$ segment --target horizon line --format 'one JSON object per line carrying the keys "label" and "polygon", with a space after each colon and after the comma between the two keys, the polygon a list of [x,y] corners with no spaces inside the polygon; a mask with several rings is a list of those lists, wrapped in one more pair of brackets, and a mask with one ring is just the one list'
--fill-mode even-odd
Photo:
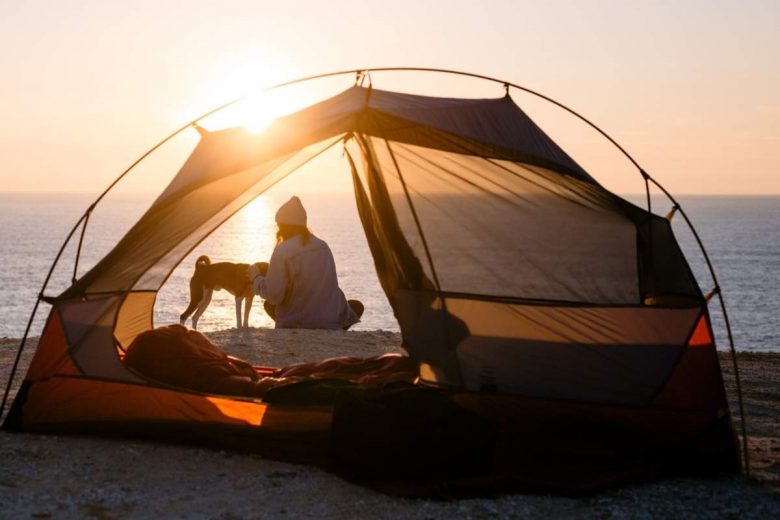
{"label": "horizon line", "polygon": [[[4,191],[0,190],[0,196],[15,195],[81,195],[86,196],[90,195],[97,196],[101,193],[98,191],[33,191],[28,190],[10,191]],[[717,192],[713,193],[703,192],[681,192],[672,194],[675,196],[702,196],[725,197],[775,197],[780,196],[780,192],[774,193],[731,193]],[[128,192],[117,191],[112,194],[126,195],[145,196],[159,195],[162,192],[154,191],[126,191]],[[317,195],[352,194],[352,190],[339,191],[301,192],[306,194]],[[638,191],[636,192],[609,192],[619,196],[646,196],[646,191]],[[650,194],[656,196],[666,196],[659,192]],[[263,193],[258,196],[266,194]]]}

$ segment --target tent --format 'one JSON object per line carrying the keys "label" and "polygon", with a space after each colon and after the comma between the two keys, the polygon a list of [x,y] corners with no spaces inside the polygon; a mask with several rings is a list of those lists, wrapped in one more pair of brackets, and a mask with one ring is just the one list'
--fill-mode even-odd
{"label": "tent", "polygon": [[[198,127],[200,142],[150,208],[103,259],[55,299],[33,360],[4,426],[21,431],[139,435],[251,449],[278,458],[329,464],[359,479],[408,483],[414,475],[496,489],[537,488],[575,490],[667,474],[705,474],[740,471],[740,461],[705,298],[678,245],[668,220],[627,202],[604,188],[534,123],[509,95],[492,99],[457,99],[392,92],[356,84],[339,94],[278,120],[258,135],[236,128],[210,132]],[[418,365],[421,391],[347,397],[330,406],[299,406],[165,387],[138,376],[122,364],[123,351],[138,334],[154,327],[152,315],[156,294],[172,271],[195,246],[252,199],[332,146],[344,146],[350,166],[357,207],[380,281],[401,328],[405,348]]]}

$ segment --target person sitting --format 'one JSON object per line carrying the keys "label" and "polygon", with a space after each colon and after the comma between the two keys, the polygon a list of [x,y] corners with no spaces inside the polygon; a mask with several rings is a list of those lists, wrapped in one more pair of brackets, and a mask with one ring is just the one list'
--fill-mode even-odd
{"label": "person sitting", "polygon": [[347,300],[338,284],[334,258],[328,244],[311,233],[307,226],[307,214],[299,198],[294,196],[281,206],[274,217],[278,228],[277,243],[272,254],[267,272],[264,277],[254,265],[247,272],[247,277],[252,281],[254,292],[265,300],[265,308],[277,328],[347,329],[359,321],[365,307],[359,300]]}

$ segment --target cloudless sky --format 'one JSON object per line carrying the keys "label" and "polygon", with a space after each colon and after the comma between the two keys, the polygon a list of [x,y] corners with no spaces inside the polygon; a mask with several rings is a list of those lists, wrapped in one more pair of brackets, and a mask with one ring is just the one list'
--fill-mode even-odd
{"label": "cloudless sky", "polygon": [[[780,194],[780,1],[479,1],[368,0],[296,1],[62,1],[0,2],[0,192],[59,191],[98,192],[142,153],[180,125],[230,99],[277,82],[327,71],[374,66],[410,66],[452,68],[497,77],[543,92],[582,113],[619,141],[652,175],[675,193],[740,194]],[[593,132],[521,94],[512,97],[600,182],[622,193],[641,190],[637,174]],[[459,82],[446,76],[374,76],[375,87],[451,95],[501,96],[501,85]],[[138,189],[160,190],[153,182]]]}

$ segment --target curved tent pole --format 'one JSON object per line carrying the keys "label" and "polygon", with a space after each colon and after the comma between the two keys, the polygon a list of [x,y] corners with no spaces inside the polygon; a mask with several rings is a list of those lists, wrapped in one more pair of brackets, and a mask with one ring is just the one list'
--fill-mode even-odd
{"label": "curved tent pole", "polygon": [[749,457],[743,399],[736,352],[727,311],[714,268],[705,247],[692,223],[676,199],[656,180],[650,176],[628,152],[610,136],[594,123],[569,107],[551,98],[533,90],[513,83],[482,75],[466,72],[432,68],[402,68],[379,68],[363,69],[364,72],[397,71],[412,71],[445,73],[466,76],[502,84],[508,93],[510,87],[526,92],[551,103],[573,115],[588,125],[599,133],[611,143],[638,169],[645,182],[648,210],[651,214],[650,182],[658,187],[679,210],[695,238],[705,260],[717,292],[723,313],[735,376],[742,434],[742,446],[745,474],[750,475]]}
{"label": "curved tent pole", "polygon": [[201,119],[221,110],[230,104],[240,102],[236,100],[231,103],[223,105],[179,128],[151,148],[134,162],[115,179],[95,200],[82,215],[66,237],[51,266],[40,290],[16,355],[0,405],[0,418],[2,418],[5,406],[20,359],[33,322],[41,301],[48,300],[44,294],[56,266],[61,258],[63,253],[79,226],[83,224],[74,265],[73,277],[75,282],[81,247],[90,215],[97,205],[117,183],[146,158],[174,137],[196,123]]}
{"label": "curved tent pole", "polygon": [[35,316],[41,301],[45,299],[44,292],[49,282],[54,270],[66,247],[80,225],[86,221],[86,213],[79,218],[79,219],[68,234],[57,254],[49,270],[36,300],[35,304],[16,354],[14,363],[12,367],[0,406],[0,419],[2,418],[6,403],[19,362]]}
{"label": "curved tent pole", "polygon": [[412,71],[445,73],[466,76],[502,84],[508,94],[510,86],[547,101],[573,115],[588,125],[599,133],[611,143],[638,169],[645,182],[648,210],[651,214],[650,182],[658,187],[679,210],[685,221],[695,238],[705,260],[719,298],[726,328],[735,376],[742,435],[742,456],[746,475],[750,475],[750,468],[746,426],[742,393],[736,352],[727,311],[714,268],[707,252],[695,228],[677,200],[656,180],[650,176],[628,152],[610,136],[594,123],[569,107],[551,98],[533,90],[510,82],[487,76],[459,71],[431,68],[397,68],[379,68],[363,69],[364,72],[397,71]]}
{"label": "curved tent pole", "polygon": [[84,215],[84,219],[76,253],[73,270],[72,279],[72,285],[77,281],[78,266],[83,243],[84,238],[88,224],[91,213],[94,208],[93,204],[87,211]]}
{"label": "curved tent pole", "polygon": [[[446,69],[414,67],[377,67],[345,70],[309,76],[276,84],[259,91],[258,94],[291,85],[324,78],[350,74],[355,74],[361,85],[367,74],[370,79],[370,72],[390,72],[395,71],[444,73],[485,80],[502,84],[508,93],[509,86],[525,92],[545,100],[568,112],[584,122],[598,132],[616,147],[640,172],[647,179],[648,175],[631,155],[610,136],[591,121],[567,106],[551,98],[529,88],[488,76],[460,71]],[[88,208],[82,217],[87,219],[98,203],[131,171],[141,162],[169,141],[188,128],[195,125],[200,121],[220,111],[246,99],[258,93],[250,93],[232,100],[202,114],[174,131],[151,148],[136,160],[113,181],[95,200]],[[73,232],[67,236],[64,246],[71,239]],[[86,230],[86,224],[82,231],[80,244]],[[80,246],[76,258],[76,265],[79,261]],[[45,290],[48,280],[44,284],[41,293]],[[55,266],[59,259],[59,254],[54,262]]]}
{"label": "curved tent pole", "polygon": [[702,253],[712,277],[714,285],[713,291],[718,297],[724,318],[724,322],[727,332],[732,363],[735,375],[735,384],[737,392],[739,410],[741,423],[743,456],[745,461],[745,471],[748,476],[750,471],[748,452],[747,435],[740,375],[739,374],[736,351],[724,299],[715,272],[714,268],[704,246],[702,241],[687,215],[678,202],[663,186],[654,179],[648,177],[648,179],[662,191],[669,199],[673,204],[675,209],[678,210],[690,229]]}
{"label": "curved tent pole", "polygon": [[[638,163],[620,144],[594,123],[569,107],[541,93],[520,85],[484,75],[448,69],[416,67],[373,67],[344,70],[309,76],[276,84],[260,91],[260,93],[307,81],[350,74],[355,74],[358,78],[370,72],[428,72],[449,74],[485,80],[503,85],[507,93],[511,87],[538,97],[566,111],[587,124],[611,143],[637,168],[645,180],[649,207],[649,181],[654,184],[680,209],[704,256],[711,276],[716,286],[725,320],[736,378],[743,436],[743,453],[746,473],[749,474],[748,451],[740,382],[735,348],[724,301],[720,292],[715,273],[705,248],[691,222],[678,203],[665,188],[648,174]],[[1,418],[14,375],[34,317],[52,273],[66,246],[83,220],[85,225],[88,215],[113,187],[142,161],[170,140],[191,126],[195,125],[201,120],[217,112],[251,97],[254,93],[245,95],[223,104],[205,113],[174,131],[142,155],[124,171],[102,192],[79,220],[67,237],[53,263],[41,289],[14,363],[0,409]]]}
{"label": "curved tent pole", "polygon": [[[73,277],[75,279],[82,244],[89,216],[98,204],[118,183],[140,163],[162,146],[188,128],[195,125],[201,120],[215,113],[244,100],[252,95],[249,94],[223,104],[214,109],[207,112],[177,129],[160,141],[137,159],[112,182],[95,200],[82,215],[66,237],[49,270],[40,290],[24,334],[17,351],[0,406],[0,420],[2,417],[15,374],[33,322],[41,301],[47,299],[44,294],[53,273],[65,249],[78,228],[83,223],[77,254],[75,259]],[[292,84],[325,77],[345,74],[345,72],[338,72],[304,78],[283,83],[264,89],[266,91]]]}

